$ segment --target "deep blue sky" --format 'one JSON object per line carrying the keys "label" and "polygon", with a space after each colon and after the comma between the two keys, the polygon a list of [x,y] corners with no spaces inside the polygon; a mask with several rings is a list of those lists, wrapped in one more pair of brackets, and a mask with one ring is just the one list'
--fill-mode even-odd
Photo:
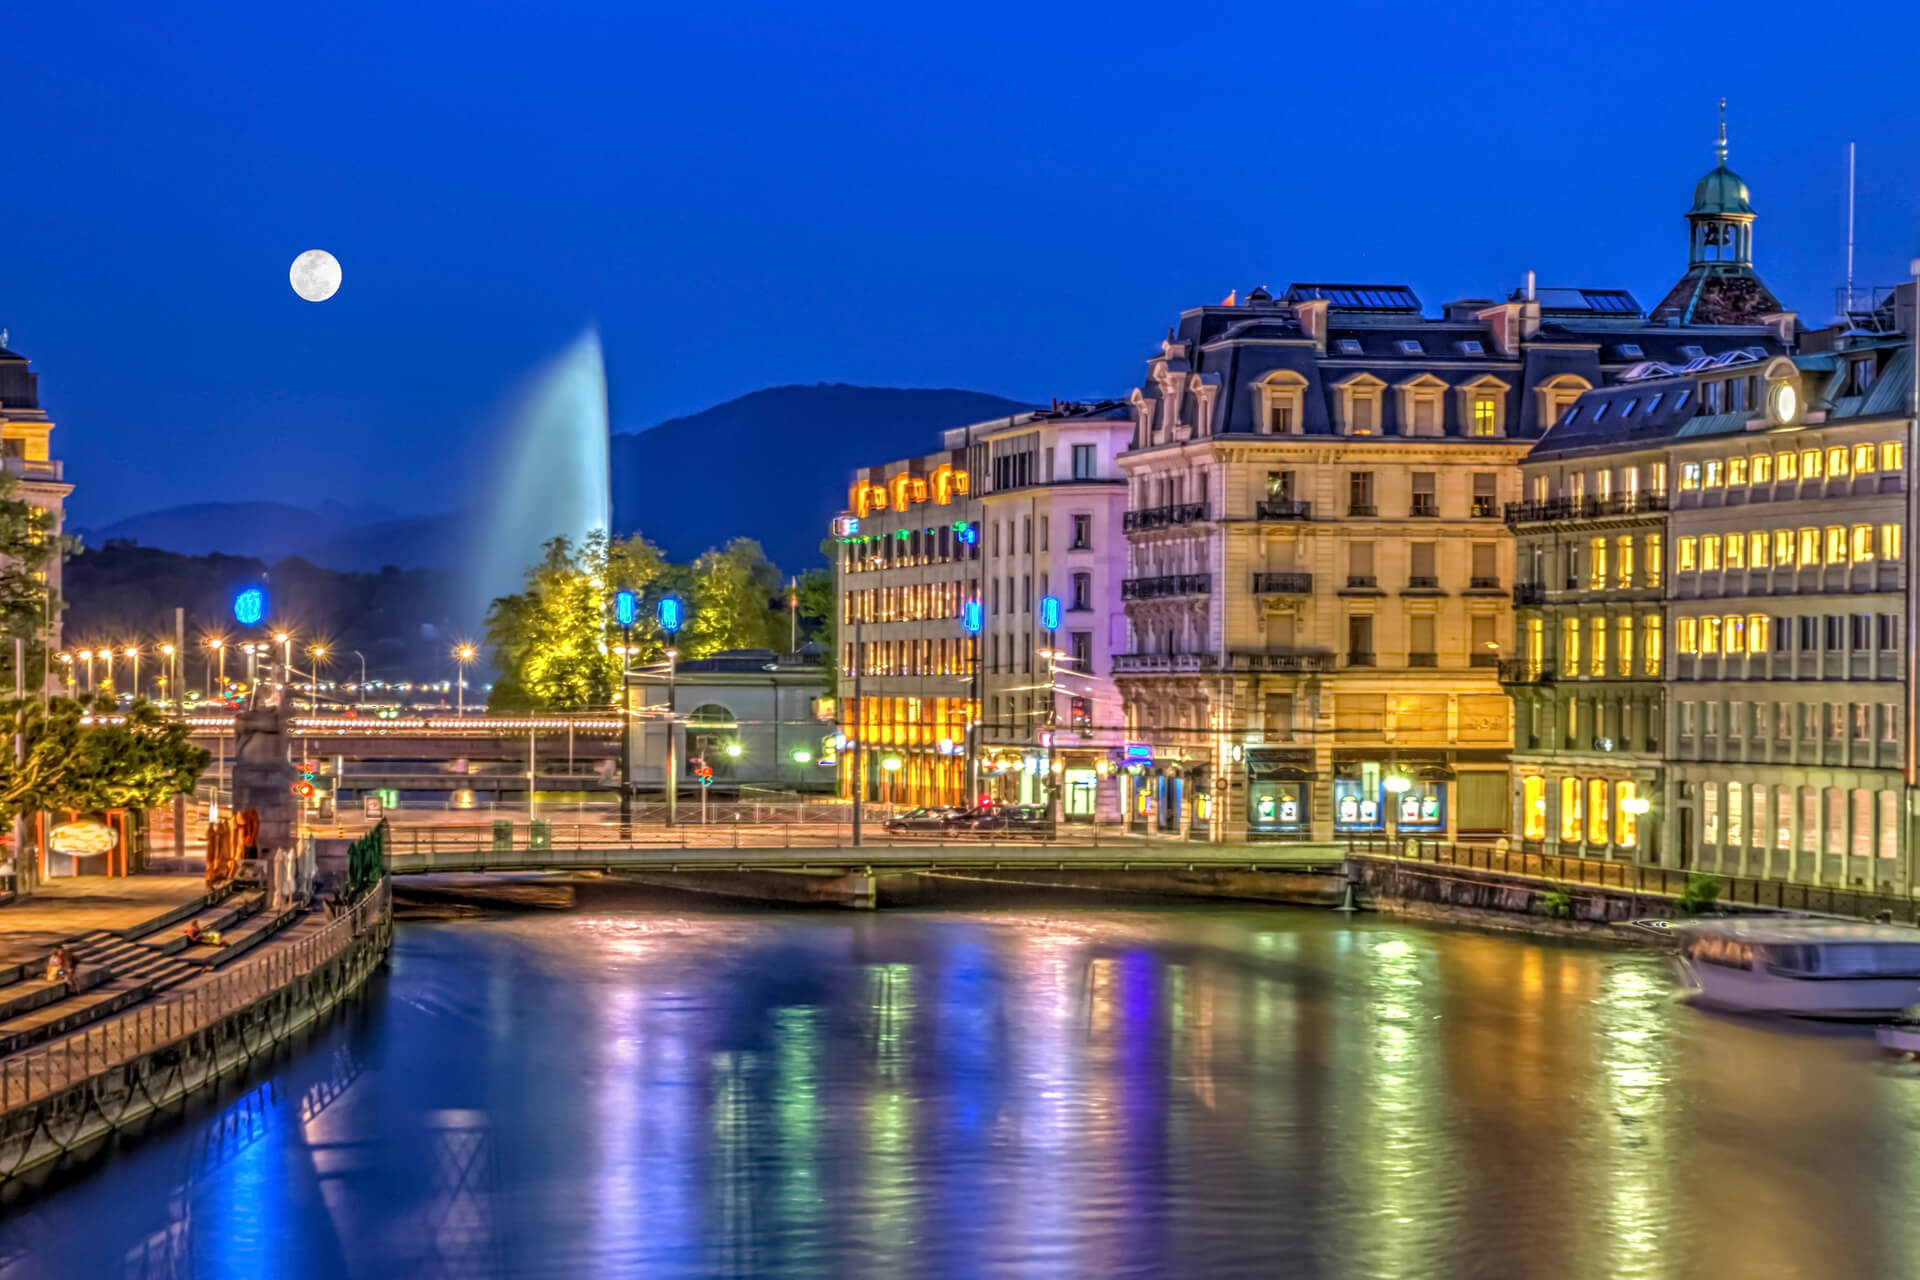
{"label": "deep blue sky", "polygon": [[[1752,185],[1762,273],[1810,321],[1825,320],[1843,271],[1845,143],[1860,143],[1859,277],[1884,283],[1904,274],[1920,213],[1920,114],[1908,65],[1920,24],[1912,7],[1876,5],[1304,5],[828,5],[490,0],[171,5],[14,0],[4,10],[0,111],[8,192],[0,222],[0,322],[40,371],[83,524],[173,503],[231,496],[341,499],[422,511],[453,505],[510,390],[592,318],[608,343],[616,428],[638,428],[772,383],[830,381],[973,388],[1026,398],[1123,393],[1178,310],[1252,285],[1310,279],[1406,281],[1429,304],[1511,288],[1531,266],[1546,284],[1627,285],[1650,305],[1684,266],[1683,210],[1709,158],[1716,97],[1729,97],[1733,164]],[[299,302],[285,281],[294,254],[318,245],[344,261],[345,287],[322,306]]]}

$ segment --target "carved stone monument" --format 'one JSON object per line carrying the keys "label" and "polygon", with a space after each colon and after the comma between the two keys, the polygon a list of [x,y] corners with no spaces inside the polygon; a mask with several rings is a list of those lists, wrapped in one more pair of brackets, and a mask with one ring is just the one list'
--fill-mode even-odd
{"label": "carved stone monument", "polygon": [[300,776],[288,758],[287,709],[280,705],[241,710],[236,717],[236,744],[232,780],[233,809],[237,815],[252,810],[258,817],[258,830],[253,850],[243,850],[243,857],[262,860],[271,866],[274,851],[295,851],[298,839],[297,810],[298,799],[291,789]]}

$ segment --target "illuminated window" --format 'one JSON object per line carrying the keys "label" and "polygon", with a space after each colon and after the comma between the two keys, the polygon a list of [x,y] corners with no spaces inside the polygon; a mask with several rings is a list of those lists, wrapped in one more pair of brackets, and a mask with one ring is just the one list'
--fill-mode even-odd
{"label": "illuminated window", "polygon": [[1820,479],[1822,474],[1821,463],[1821,452],[1817,449],[1801,450],[1799,455],[1802,477],[1806,480],[1815,480]]}
{"label": "illuminated window", "polygon": [[1649,487],[1652,492],[1665,494],[1667,487],[1667,464],[1663,461],[1655,461],[1649,465]]}
{"label": "illuminated window", "polygon": [[1568,777],[1561,779],[1560,812],[1560,840],[1577,844],[1580,838],[1582,825],[1581,814],[1582,789],[1579,779]]}
{"label": "illuminated window", "polygon": [[1820,565],[1820,539],[1819,530],[1814,528],[1802,528],[1798,531],[1799,537],[1799,564],[1804,567],[1814,567]]}
{"label": "illuminated window", "polygon": [[1770,562],[1769,549],[1770,545],[1767,533],[1763,531],[1756,531],[1748,534],[1748,559],[1749,567],[1757,569],[1769,567]]}
{"label": "illuminated window", "polygon": [[1827,526],[1825,540],[1825,559],[1827,564],[1844,564],[1847,559],[1848,544],[1847,539],[1847,529],[1843,526]]}
{"label": "illuminated window", "polygon": [[1684,491],[1696,490],[1700,488],[1701,482],[1701,468],[1699,463],[1682,463],[1680,488]]}
{"label": "illuminated window", "polygon": [[1729,615],[1724,620],[1724,649],[1728,655],[1744,653],[1746,649],[1745,637],[1746,632],[1744,615]]}
{"label": "illuminated window", "polygon": [[1902,453],[1904,448],[1900,442],[1891,441],[1880,444],[1880,471],[1897,472],[1901,470],[1903,465]]}
{"label": "illuminated window", "polygon": [[1590,844],[1605,845],[1608,839],[1608,783],[1605,779],[1595,778],[1588,781],[1588,819],[1587,836]]}
{"label": "illuminated window", "polygon": [[1902,525],[1890,523],[1879,526],[1880,550],[1880,558],[1886,560],[1899,560],[1902,555]]}
{"label": "illuminated window", "polygon": [[1872,443],[1861,443],[1854,446],[1852,452],[1852,469],[1856,475],[1875,472],[1875,449]]}
{"label": "illuminated window", "polygon": [[1634,539],[1630,536],[1621,536],[1617,539],[1616,554],[1616,583],[1621,588],[1629,588],[1633,585],[1634,571]]}
{"label": "illuminated window", "polygon": [[1702,654],[1716,654],[1720,652],[1721,638],[1721,618],[1710,615],[1700,618],[1700,650]]}
{"label": "illuminated window", "polygon": [[1645,617],[1643,632],[1643,671],[1650,676],[1658,676],[1661,672],[1663,656],[1662,617],[1658,614],[1650,614]]}
{"label": "illuminated window", "polygon": [[1737,533],[1727,535],[1725,550],[1725,564],[1728,569],[1745,569],[1745,559],[1746,539]]}
{"label": "illuminated window", "polygon": [[1625,677],[1632,675],[1633,639],[1634,621],[1632,616],[1624,614],[1617,618],[1617,638],[1615,652],[1616,676]]}
{"label": "illuminated window", "polygon": [[1736,782],[1728,786],[1726,794],[1726,842],[1729,846],[1738,847],[1743,841],[1744,836],[1743,823],[1743,813],[1744,787]]}
{"label": "illuminated window", "polygon": [[1562,653],[1561,658],[1563,669],[1570,675],[1576,673],[1579,665],[1580,633],[1578,617],[1569,616],[1563,619]]}
{"label": "illuminated window", "polygon": [[[1688,616],[1677,619],[1676,638],[1677,651],[1682,654],[1692,655],[1698,651],[1698,620],[1693,617]],[[1650,618],[1650,623],[1656,620]]]}
{"label": "illuminated window", "polygon": [[1770,648],[1770,616],[1761,614],[1755,614],[1748,617],[1747,636],[1748,653],[1763,654]]}
{"label": "illuminated window", "polygon": [[1796,481],[1798,477],[1798,456],[1790,451],[1777,456],[1778,479],[1782,482]]}
{"label": "illuminated window", "polygon": [[1545,780],[1537,775],[1523,779],[1523,838],[1530,840],[1541,840],[1545,838],[1546,818]]}
{"label": "illuminated window", "polygon": [[1833,446],[1828,449],[1826,455],[1826,467],[1829,478],[1841,478],[1848,474],[1849,450],[1844,446]]}
{"label": "illuminated window", "polygon": [[1591,651],[1589,657],[1589,675],[1596,677],[1605,677],[1606,671],[1607,625],[1604,615],[1594,615],[1591,620]]}
{"label": "illuminated window", "polygon": [[1473,398],[1472,409],[1472,432],[1474,436],[1486,437],[1495,436],[1497,429],[1497,404],[1495,398],[1489,395],[1478,395]]}
{"label": "illuminated window", "polygon": [[1744,485],[1748,483],[1748,462],[1745,457],[1730,459],[1728,464],[1727,485]]}
{"label": "illuminated window", "polygon": [[1709,459],[1704,463],[1703,480],[1704,487],[1718,487],[1723,483],[1724,469],[1723,462],[1718,459]]}
{"label": "illuminated window", "polygon": [[1603,537],[1590,538],[1589,549],[1589,590],[1603,590],[1607,584],[1607,540]]}
{"label": "illuminated window", "polygon": [[1794,532],[1789,529],[1777,529],[1772,536],[1774,562],[1781,567],[1791,567],[1794,562]]}
{"label": "illuminated window", "polygon": [[1629,780],[1621,780],[1614,784],[1616,811],[1615,842],[1619,847],[1632,848],[1637,845],[1637,815],[1632,810],[1637,807],[1630,803],[1636,799],[1637,784]]}
{"label": "illuminated window", "polygon": [[1763,454],[1752,458],[1752,483],[1757,485],[1770,483],[1772,479],[1773,463],[1772,455]]}
{"label": "illuminated window", "polygon": [[1861,524],[1852,526],[1851,531],[1851,557],[1854,562],[1871,562],[1874,558],[1874,526]]}
{"label": "illuminated window", "polygon": [[1663,559],[1663,542],[1662,535],[1656,533],[1647,535],[1646,542],[1647,551],[1645,573],[1647,587],[1658,587],[1662,582]]}
{"label": "illuminated window", "polygon": [[1701,537],[1701,567],[1703,571],[1709,572],[1721,569],[1721,538],[1717,535],[1706,535]]}

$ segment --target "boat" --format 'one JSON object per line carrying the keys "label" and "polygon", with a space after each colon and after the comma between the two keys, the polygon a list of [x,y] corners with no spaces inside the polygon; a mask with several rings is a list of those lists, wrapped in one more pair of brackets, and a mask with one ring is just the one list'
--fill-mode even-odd
{"label": "boat", "polygon": [[1745,1012],[1831,1019],[1881,1019],[1896,1016],[1920,1002],[1920,931],[1910,927],[1829,920],[1753,917],[1699,922],[1671,927],[1683,970],[1703,1003]]}
{"label": "boat", "polygon": [[1909,1058],[1920,1057],[1920,1022],[1910,1018],[1903,1019],[1883,1025],[1876,1029],[1876,1038],[1881,1045],[1891,1052],[1904,1055]]}

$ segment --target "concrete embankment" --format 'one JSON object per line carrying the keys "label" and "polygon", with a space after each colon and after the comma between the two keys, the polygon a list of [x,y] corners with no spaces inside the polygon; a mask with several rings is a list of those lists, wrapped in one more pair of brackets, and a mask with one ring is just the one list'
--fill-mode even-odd
{"label": "concrete embankment", "polygon": [[351,912],[302,936],[298,927],[221,971],[107,1018],[82,1033],[0,1060],[0,1190],[68,1161],[82,1159],[115,1134],[138,1128],[181,1105],[185,1099],[262,1058],[352,996],[385,961],[392,942],[391,901],[384,882]]}
{"label": "concrete embankment", "polygon": [[1675,912],[1675,898],[1600,885],[1565,884],[1485,870],[1355,855],[1347,861],[1359,904],[1388,915],[1502,931],[1653,947],[1665,945],[1657,934],[1632,927],[1632,920],[1671,917]]}

